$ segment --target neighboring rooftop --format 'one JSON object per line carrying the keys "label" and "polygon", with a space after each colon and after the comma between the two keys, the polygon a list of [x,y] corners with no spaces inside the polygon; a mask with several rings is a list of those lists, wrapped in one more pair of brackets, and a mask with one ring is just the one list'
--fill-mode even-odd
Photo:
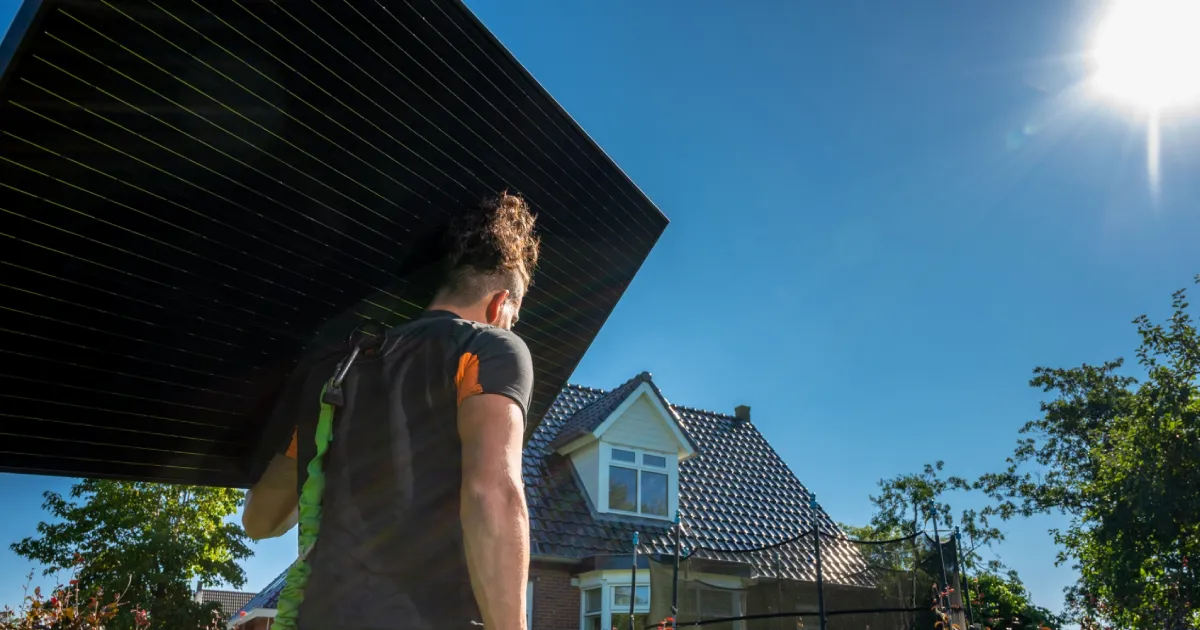
{"label": "neighboring rooftop", "polygon": [[217,603],[226,618],[231,617],[242,609],[255,597],[255,593],[225,590],[199,589],[195,595],[196,601],[203,603],[212,602]]}

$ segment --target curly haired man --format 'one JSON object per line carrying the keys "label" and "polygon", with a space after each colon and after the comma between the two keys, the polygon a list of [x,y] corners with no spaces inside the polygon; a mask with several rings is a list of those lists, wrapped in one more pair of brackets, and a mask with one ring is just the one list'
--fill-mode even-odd
{"label": "curly haired man", "polygon": [[276,625],[304,630],[410,628],[447,630],[483,626],[490,630],[524,630],[529,549],[528,517],[521,471],[522,442],[533,383],[532,364],[526,344],[512,332],[539,256],[531,211],[521,198],[506,193],[459,216],[450,231],[443,285],[422,317],[387,332],[369,351],[307,362],[294,372],[274,414],[297,426],[291,444],[276,456],[248,496],[242,523],[252,538],[280,536],[295,522],[299,502],[301,558],[290,572]]}

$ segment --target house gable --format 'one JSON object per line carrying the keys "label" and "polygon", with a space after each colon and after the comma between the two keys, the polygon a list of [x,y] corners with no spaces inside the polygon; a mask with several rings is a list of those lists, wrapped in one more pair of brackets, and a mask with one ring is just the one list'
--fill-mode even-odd
{"label": "house gable", "polygon": [[645,393],[630,399],[634,402],[619,415],[615,414],[609,426],[598,429],[599,437],[605,442],[616,445],[622,445],[654,451],[670,453],[683,451],[680,447],[681,441],[676,432],[671,431],[668,425],[674,425],[673,421],[667,420],[659,410],[654,407]]}
{"label": "house gable", "polygon": [[661,394],[651,381],[648,372],[642,374],[579,412],[581,423],[574,417],[553,445],[559,454],[568,455],[598,440],[608,443],[672,454],[679,460],[695,456],[696,449],[691,439],[685,434],[677,416],[666,403]]}

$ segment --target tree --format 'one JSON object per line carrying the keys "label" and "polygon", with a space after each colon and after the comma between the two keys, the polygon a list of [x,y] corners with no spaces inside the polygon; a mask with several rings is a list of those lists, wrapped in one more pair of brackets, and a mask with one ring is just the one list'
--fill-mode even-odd
{"label": "tree", "polygon": [[1041,628],[1059,628],[1066,624],[1067,620],[1040,606],[1033,603],[1031,596],[1016,572],[1011,570],[1006,572],[985,572],[971,578],[967,590],[973,609],[973,617],[982,623],[984,627],[998,630],[1008,628],[1015,630],[1037,630]]}
{"label": "tree", "polygon": [[1067,621],[1035,603],[1015,571],[1007,570],[997,557],[983,558],[982,550],[992,548],[1004,540],[1003,532],[990,523],[990,510],[979,511],[968,509],[954,511],[946,494],[972,490],[974,485],[961,478],[953,477],[942,478],[944,462],[924,465],[921,473],[899,475],[879,482],[880,493],[870,498],[876,509],[869,525],[862,527],[842,526],[847,535],[862,540],[890,540],[926,530],[930,517],[935,518],[943,536],[957,528],[961,531],[962,566],[969,582],[964,587],[972,609],[972,617],[986,628],[1020,630],[1036,630],[1044,627],[1060,629]]}
{"label": "tree", "polygon": [[[237,561],[252,555],[246,534],[239,525],[226,522],[226,517],[234,513],[245,496],[240,490],[88,479],[73,485],[67,497],[47,491],[43,507],[54,518],[37,526],[39,536],[26,538],[10,546],[15,553],[46,566],[46,575],[65,569],[75,570],[81,589],[123,594],[124,601],[136,603],[148,610],[151,627],[174,630],[203,627],[211,621],[212,605],[193,602],[191,586],[198,579],[203,587],[227,583],[238,589],[246,579]],[[117,618],[110,627],[129,628],[128,624]]]}
{"label": "tree", "polygon": [[955,477],[941,478],[944,462],[938,461],[932,464],[925,464],[921,473],[900,475],[879,482],[880,494],[869,497],[877,510],[870,521],[868,539],[876,540],[900,537],[927,530],[930,518],[936,518],[944,540],[957,528],[961,531],[963,542],[963,564],[969,570],[1000,570],[1001,566],[996,560],[983,561],[980,551],[1004,540],[1003,532],[989,522],[989,514],[970,509],[955,512],[945,496],[950,492],[971,490],[971,484],[962,478]]}
{"label": "tree", "polygon": [[1067,604],[1084,627],[1108,625],[1124,628],[1179,628],[1200,626],[1195,603],[1200,601],[1200,581],[1190,563],[1200,552],[1200,394],[1196,388],[1200,368],[1200,338],[1189,314],[1185,290],[1173,295],[1173,313],[1164,327],[1143,314],[1133,321],[1142,340],[1136,354],[1143,375],[1141,379],[1124,372],[1122,359],[1065,369],[1041,367],[1036,369],[1030,384],[1054,396],[1041,404],[1042,417],[1026,424],[1006,470],[983,476],[977,484],[998,502],[989,512],[1005,518],[1055,512],[1069,516],[1068,528],[1050,531],[1061,548],[1058,563],[1072,562],[1079,573],[1078,582],[1067,592]]}

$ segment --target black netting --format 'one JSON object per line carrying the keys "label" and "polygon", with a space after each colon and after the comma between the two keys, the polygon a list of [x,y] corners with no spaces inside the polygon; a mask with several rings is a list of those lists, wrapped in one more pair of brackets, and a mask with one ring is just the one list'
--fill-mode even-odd
{"label": "black netting", "polygon": [[[856,541],[835,534],[808,532],[786,542],[761,549],[723,549],[701,548],[682,552],[676,573],[674,556],[651,558],[651,603],[647,622],[652,624],[672,616],[672,597],[678,604],[677,625],[717,630],[817,630],[820,626],[820,610],[824,609],[827,630],[890,630],[927,629],[935,627],[935,608],[943,580],[943,561],[952,588],[957,582],[953,542],[942,545],[923,533],[897,540],[876,542]],[[955,593],[947,603],[954,609],[959,601]]]}

